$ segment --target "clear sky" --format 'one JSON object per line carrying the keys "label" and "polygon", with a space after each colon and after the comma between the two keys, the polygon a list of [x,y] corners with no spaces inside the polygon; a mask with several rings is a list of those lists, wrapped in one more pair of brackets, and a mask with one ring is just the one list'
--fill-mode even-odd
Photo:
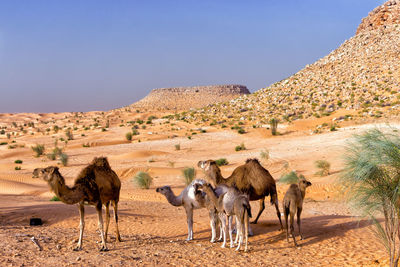
{"label": "clear sky", "polygon": [[107,110],[128,105],[142,98],[155,88],[219,84],[244,84],[253,92],[289,76],[332,51],[354,34],[359,23],[372,9],[385,2],[381,0],[240,0],[136,0],[82,0],[47,1],[33,0],[1,0],[0,5],[0,112],[49,112]]}

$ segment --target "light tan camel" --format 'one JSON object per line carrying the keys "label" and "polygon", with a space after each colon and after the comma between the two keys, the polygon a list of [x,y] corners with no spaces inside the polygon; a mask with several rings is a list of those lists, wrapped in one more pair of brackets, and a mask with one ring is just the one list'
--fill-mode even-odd
{"label": "light tan camel", "polygon": [[[66,186],[64,179],[60,173],[58,167],[51,166],[46,168],[36,168],[33,173],[33,178],[43,178],[48,184],[50,188],[63,203],[70,204],[74,204],[78,203],[80,216],[80,232],[78,244],[74,250],[82,250],[82,240],[85,223],[84,222],[84,205],[94,205],[98,214],[98,224],[102,241],[102,245],[100,251],[108,251],[106,244],[109,223],[110,221],[109,204],[112,203],[114,210],[114,217],[116,225],[116,239],[120,242],[121,240],[118,227],[118,219],[117,208],[118,204],[121,184],[119,178],[109,165],[107,158],[103,157],[94,158],[90,165],[84,168],[75,180],[73,187]],[[102,205],[106,206],[106,229],[104,234],[103,228]]]}
{"label": "light tan camel", "polygon": [[290,213],[290,233],[293,239],[295,246],[297,245],[294,232],[294,228],[293,223],[295,214],[297,211],[297,222],[301,241],[303,238],[301,231],[301,215],[304,197],[305,197],[306,188],[313,185],[303,177],[304,178],[300,178],[300,179],[298,184],[291,184],[284,197],[283,201],[283,205],[285,221],[285,225],[287,241],[289,242],[288,216]]}
{"label": "light tan camel", "polygon": [[[169,203],[174,206],[183,206],[186,212],[187,218],[188,230],[188,234],[187,241],[193,240],[193,209],[207,208],[209,210],[210,224],[212,232],[212,236],[210,242],[216,242],[216,230],[218,223],[218,215],[216,210],[213,205],[210,201],[208,197],[202,192],[196,191],[194,185],[197,184],[201,184],[206,182],[200,179],[195,179],[180,193],[177,197],[173,192],[170,186],[165,186],[156,188],[156,192],[158,192],[165,196]],[[222,238],[222,231],[220,231],[220,241]]]}
{"label": "light tan camel", "polygon": [[270,202],[275,205],[277,215],[281,226],[282,231],[283,227],[281,219],[281,214],[279,210],[278,198],[275,181],[269,172],[264,168],[261,165],[257,159],[247,159],[245,164],[236,168],[228,178],[224,178],[221,174],[221,172],[215,161],[211,160],[201,161],[198,162],[198,167],[203,169],[208,179],[212,184],[217,185],[223,184],[235,187],[243,193],[248,195],[250,201],[256,200],[260,200],[260,208],[256,218],[252,223],[256,224],[265,207],[264,201],[266,196],[270,195]]}
{"label": "light tan camel", "polygon": [[[230,240],[230,247],[233,247],[232,228],[232,216],[235,216],[237,225],[237,232],[236,239],[235,243],[238,243],[236,250],[240,250],[240,248],[243,242],[243,238],[245,238],[245,251],[247,251],[248,245],[248,231],[249,217],[251,217],[251,208],[249,202],[248,196],[242,193],[234,187],[228,187],[227,192],[223,193],[218,198],[218,196],[212,186],[208,183],[204,184],[195,184],[196,190],[201,189],[207,194],[217,210],[220,214],[220,216],[227,216],[228,220]],[[221,247],[225,247],[227,238],[226,231],[226,222],[223,226],[224,241]]]}

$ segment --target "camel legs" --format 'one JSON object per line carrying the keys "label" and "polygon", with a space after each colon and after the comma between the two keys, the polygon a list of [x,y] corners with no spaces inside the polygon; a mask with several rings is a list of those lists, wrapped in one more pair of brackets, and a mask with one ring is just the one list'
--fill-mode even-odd
{"label": "camel legs", "polygon": [[260,207],[257,217],[256,215],[256,219],[251,223],[253,224],[257,224],[258,220],[261,215],[261,214],[264,210],[265,209],[265,205],[264,200],[265,202],[265,197],[261,198],[259,202],[260,206]]}
{"label": "camel legs", "polygon": [[[229,216],[228,219],[229,234],[230,240],[230,247],[232,248],[234,247],[233,240],[233,233],[232,224],[233,216]],[[236,223],[237,225],[237,222]]]}
{"label": "camel legs", "polygon": [[300,240],[303,240],[304,239],[301,231],[301,216],[302,208],[298,208],[297,211],[297,221],[298,227],[300,238]]}
{"label": "camel legs", "polygon": [[114,218],[116,226],[116,236],[117,234],[116,238],[118,242],[121,242],[122,241],[120,235],[118,225],[118,202],[114,200],[113,199],[112,203],[114,210]]}
{"label": "camel legs", "polygon": [[216,240],[216,230],[218,222],[218,217],[217,213],[215,209],[210,209],[212,210],[209,210],[210,223],[212,234],[212,236],[210,242],[214,243]]}
{"label": "camel legs", "polygon": [[77,245],[74,249],[74,251],[78,251],[82,249],[82,243],[84,227],[85,226],[84,219],[84,204],[82,203],[79,204],[80,222],[80,226],[79,224],[80,231],[79,240]]}
{"label": "camel legs", "polygon": [[108,230],[109,228],[110,219],[110,215],[109,208],[110,202],[107,202],[105,205],[106,220],[105,231],[105,241],[107,241]]}
{"label": "camel legs", "polygon": [[186,214],[187,216],[188,232],[188,236],[186,240],[188,241],[193,240],[193,209],[190,207],[185,207]]}
{"label": "camel legs", "polygon": [[272,196],[270,197],[272,198],[275,205],[276,210],[279,221],[280,222],[281,230],[283,230],[283,226],[281,218],[281,213],[279,209],[279,205],[277,197],[277,195]]}
{"label": "camel legs", "polygon": [[219,213],[219,217],[221,222],[222,227],[223,239],[223,245],[222,243],[221,248],[225,248],[226,244],[227,237],[226,220],[226,215],[222,213]]}
{"label": "camel legs", "polygon": [[236,216],[236,229],[237,227],[236,239],[235,243],[238,243],[238,245],[236,249],[238,251],[240,248],[242,244],[243,240],[243,236],[244,228],[243,230],[244,225],[242,223],[239,218],[239,216]]}
{"label": "camel legs", "polygon": [[294,227],[293,225],[295,213],[291,210],[290,213],[290,233],[293,239],[295,246],[297,246],[297,243],[295,238]]}
{"label": "camel legs", "polygon": [[285,222],[286,238],[288,243],[289,243],[289,239],[288,226],[288,217],[289,211],[284,205],[284,216]]}
{"label": "camel legs", "polygon": [[98,214],[98,225],[101,237],[102,243],[102,245],[100,251],[108,251],[108,247],[107,249],[104,233],[103,223],[102,212],[102,206],[101,204],[96,206],[96,210]]}

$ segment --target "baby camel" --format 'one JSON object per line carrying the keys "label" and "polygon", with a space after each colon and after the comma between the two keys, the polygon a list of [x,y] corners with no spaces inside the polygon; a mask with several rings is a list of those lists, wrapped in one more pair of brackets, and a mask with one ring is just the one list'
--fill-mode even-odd
{"label": "baby camel", "polygon": [[298,184],[291,184],[284,197],[283,201],[283,205],[285,221],[285,225],[287,241],[289,242],[288,221],[288,216],[290,213],[290,233],[293,239],[295,246],[297,245],[294,233],[294,228],[293,223],[295,214],[297,211],[297,222],[301,241],[303,238],[301,231],[301,218],[300,220],[302,210],[303,202],[305,195],[306,188],[312,185],[311,182],[307,181],[304,177],[300,178],[300,179]]}
{"label": "baby camel", "polygon": [[[209,183],[205,184],[199,184],[195,185],[196,189],[201,189],[207,194],[217,210],[220,214],[221,218],[225,213],[228,218],[229,231],[230,239],[230,247],[233,247],[232,228],[232,216],[235,216],[237,225],[237,232],[236,239],[235,243],[238,243],[236,250],[240,250],[240,248],[243,242],[243,238],[245,238],[245,251],[247,251],[248,245],[248,235],[249,217],[251,217],[251,209],[248,196],[241,193],[240,191],[233,187],[227,187],[227,192],[223,193],[218,197],[215,191]],[[226,223],[223,223],[222,227],[223,229],[224,240],[221,247],[225,247],[227,238],[226,233]]]}
{"label": "baby camel", "polygon": [[[212,236],[210,241],[215,243],[216,239],[216,229],[218,222],[218,217],[217,212],[213,205],[210,201],[208,197],[202,192],[197,191],[194,186],[196,184],[201,184],[206,182],[200,179],[195,179],[180,193],[177,197],[173,192],[170,186],[165,186],[157,188],[156,191],[164,195],[170,204],[174,206],[183,206],[186,212],[187,218],[188,230],[188,234],[187,241],[193,240],[193,209],[207,208],[209,211],[210,220],[210,224],[212,231]],[[220,241],[222,238],[222,234],[221,232]],[[218,192],[218,195],[222,193],[223,192]]]}

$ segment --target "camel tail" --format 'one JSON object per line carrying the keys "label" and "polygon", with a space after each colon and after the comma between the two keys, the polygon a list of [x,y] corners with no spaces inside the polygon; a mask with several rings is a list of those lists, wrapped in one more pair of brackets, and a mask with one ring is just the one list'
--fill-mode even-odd
{"label": "camel tail", "polygon": [[275,192],[271,192],[270,197],[270,201],[271,205],[276,205],[274,204],[278,203],[278,196],[276,190]]}
{"label": "camel tail", "polygon": [[289,215],[290,211],[290,200],[286,202],[285,201],[283,206],[284,210],[284,213],[286,216]]}

